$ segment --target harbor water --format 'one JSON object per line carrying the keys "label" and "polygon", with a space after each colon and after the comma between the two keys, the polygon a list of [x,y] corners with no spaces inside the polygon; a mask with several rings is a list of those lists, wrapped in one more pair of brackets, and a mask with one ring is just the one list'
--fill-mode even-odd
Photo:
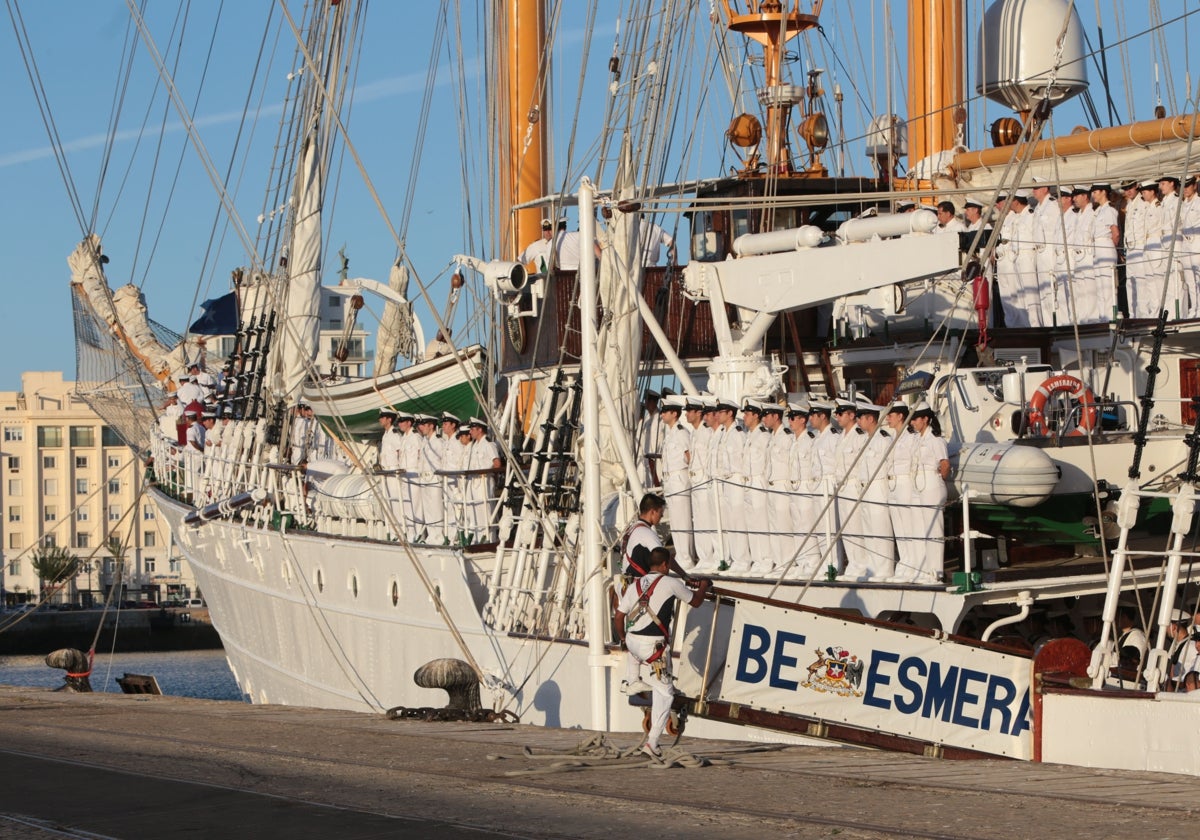
{"label": "harbor water", "polygon": [[[93,692],[121,693],[116,680],[128,673],[152,675],[156,678],[164,695],[217,700],[243,700],[223,652],[219,650],[202,650],[164,653],[121,653],[109,655],[97,654],[90,679]],[[0,685],[56,688],[64,684],[64,671],[47,667],[43,656],[0,656]]]}

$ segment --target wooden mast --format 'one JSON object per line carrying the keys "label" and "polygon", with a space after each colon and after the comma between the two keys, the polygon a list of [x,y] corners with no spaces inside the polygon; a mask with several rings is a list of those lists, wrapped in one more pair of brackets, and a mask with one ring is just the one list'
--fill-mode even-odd
{"label": "wooden mast", "polygon": [[963,96],[962,0],[909,0],[909,70],[908,115],[909,170],[930,156],[953,149],[957,145]]}
{"label": "wooden mast", "polygon": [[505,0],[502,4],[504,17],[498,29],[497,45],[504,43],[505,64],[497,94],[505,96],[502,114],[508,131],[499,128],[497,140],[500,144],[500,218],[510,220],[503,228],[498,253],[513,257],[541,235],[540,223],[544,209],[534,208],[513,211],[513,207],[548,194],[546,155],[547,116],[546,97],[549,76],[548,55],[545,42],[545,16],[543,0]]}

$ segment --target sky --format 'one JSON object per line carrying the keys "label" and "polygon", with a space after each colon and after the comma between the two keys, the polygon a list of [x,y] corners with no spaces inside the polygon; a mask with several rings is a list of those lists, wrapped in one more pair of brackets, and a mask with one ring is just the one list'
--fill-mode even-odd
{"label": "sky", "polygon": [[[120,0],[10,0],[6,10],[19,9],[80,206],[104,241],[110,285],[142,284],[152,318],[180,333],[198,314],[196,302],[226,292],[230,270],[246,262],[243,250],[220,212],[216,194],[173,109],[168,109],[144,44],[138,42],[127,87],[121,87],[123,54],[130,35],[130,13]],[[477,150],[461,151],[450,64],[462,64],[469,85],[481,84],[481,58],[473,46],[460,50],[434,38],[441,3],[374,2],[357,69],[350,135],[394,224],[399,222],[406,197],[414,197],[407,247],[422,279],[434,283],[431,294],[438,307],[446,297],[444,272],[452,255],[470,248],[464,217],[463,167],[477,173],[489,164]],[[76,372],[66,257],[84,234],[53,154],[11,20],[0,29],[0,65],[7,130],[0,137],[0,233],[7,264],[7,305],[0,309],[0,390],[17,390],[24,370],[63,370],[69,380]],[[184,44],[174,76],[212,161],[224,173],[239,141],[253,149],[245,163],[239,158],[231,170],[230,189],[240,220],[253,237],[260,214],[293,48],[289,33],[272,29],[265,53],[261,51],[268,12],[279,22],[281,6],[258,0],[174,3],[151,0],[145,19],[159,49],[173,62],[176,44]],[[848,91],[847,118],[881,108],[882,73],[904,59],[903,51],[889,63],[881,46],[903,37],[903,22],[885,16],[886,0],[841,0],[826,4],[822,25],[837,51],[795,65],[823,64],[827,88],[837,81]],[[1191,46],[1200,33],[1193,15],[1184,41],[1178,31],[1163,45],[1144,37],[1108,50],[1108,71],[1118,79],[1128,67],[1132,81],[1113,90],[1118,118],[1148,119],[1158,95],[1178,112],[1199,75],[1190,66]],[[346,161],[337,194],[329,257],[344,243],[351,261],[351,275],[385,280],[396,248],[354,164]],[[578,133],[588,147],[603,110],[608,63],[618,14],[630,0],[606,0],[599,5]],[[1145,28],[1159,7],[1163,18],[1198,9],[1197,2],[1122,3],[1077,4],[1090,36],[1096,40],[1095,11],[1099,8],[1108,45]],[[691,177],[719,173],[720,135],[731,112],[724,84],[714,77],[716,92],[709,117],[692,132],[707,139],[708,170],[689,173]],[[555,67],[554,87],[572,101],[555,109],[555,144],[562,150],[570,133],[580,68],[565,61]],[[567,0],[558,31],[563,55],[577,62],[588,24],[582,0]],[[437,82],[417,179],[409,182],[431,54],[436,45]],[[269,85],[255,88],[250,122],[243,122],[248,86],[261,53],[264,67],[271,55]],[[975,110],[976,135],[1003,110],[991,104]],[[1062,108],[1062,130],[1086,120],[1077,102]],[[1106,111],[1094,69],[1090,69],[1096,106]],[[116,97],[122,96],[118,129],[109,132]],[[333,282],[336,262],[328,258],[323,282]],[[1169,77],[1161,53],[1164,46],[1174,56]],[[968,0],[968,15],[978,16],[981,0]],[[1160,61],[1160,87],[1154,86],[1154,60]],[[287,8],[299,17],[300,2],[287,0]],[[901,15],[905,4],[891,3],[891,14]]]}

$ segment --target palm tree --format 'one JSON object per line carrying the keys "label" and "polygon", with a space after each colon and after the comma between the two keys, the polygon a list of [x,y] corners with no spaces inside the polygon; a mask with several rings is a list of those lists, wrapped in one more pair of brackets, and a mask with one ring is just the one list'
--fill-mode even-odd
{"label": "palm tree", "polygon": [[31,563],[39,578],[39,592],[43,589],[47,582],[53,586],[73,578],[79,574],[80,568],[79,560],[65,548],[60,546],[41,546],[32,554]]}

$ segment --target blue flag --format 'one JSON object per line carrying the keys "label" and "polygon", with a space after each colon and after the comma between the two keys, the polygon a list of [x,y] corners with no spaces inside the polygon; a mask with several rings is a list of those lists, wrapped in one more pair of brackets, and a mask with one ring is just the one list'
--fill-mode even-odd
{"label": "blue flag", "polygon": [[231,292],[226,295],[215,299],[204,301],[201,305],[203,313],[189,328],[188,333],[198,335],[231,335],[237,332],[238,326],[238,312],[237,297],[235,292]]}

